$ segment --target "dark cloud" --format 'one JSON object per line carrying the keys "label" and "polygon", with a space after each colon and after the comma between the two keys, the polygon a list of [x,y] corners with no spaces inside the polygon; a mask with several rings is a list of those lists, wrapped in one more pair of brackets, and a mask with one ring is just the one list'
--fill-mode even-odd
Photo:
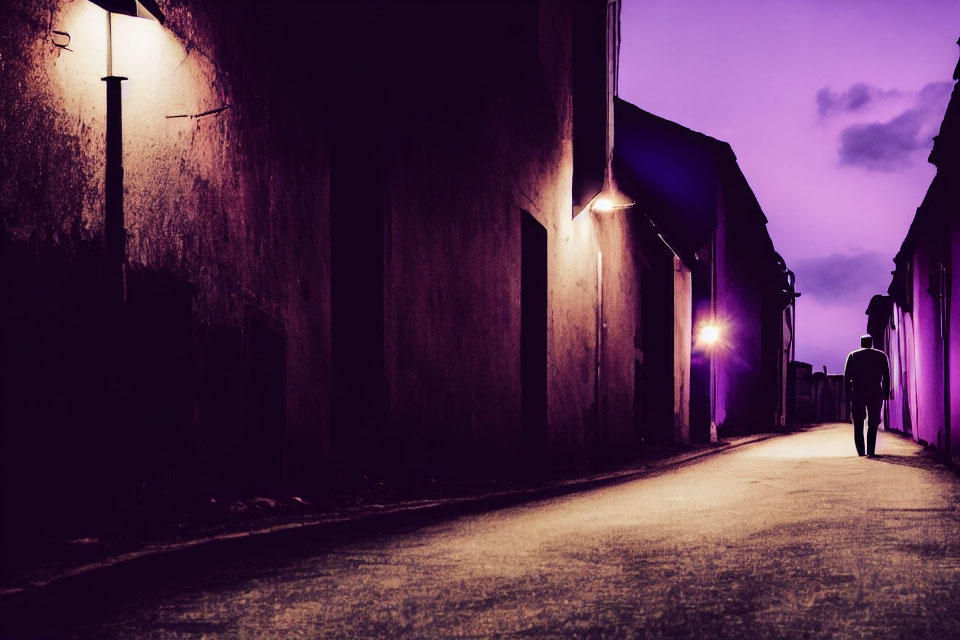
{"label": "dark cloud", "polygon": [[[888,121],[854,124],[843,129],[839,135],[839,163],[877,171],[895,171],[912,165],[916,152],[929,151],[953,88],[953,83],[941,82],[927,84],[919,91],[911,95],[913,106]],[[859,83],[840,95],[823,88],[817,95],[818,111],[822,118],[835,113],[859,111],[881,98],[910,95],[900,91],[884,91]]]}
{"label": "dark cloud", "polygon": [[793,266],[797,277],[797,288],[805,295],[816,297],[825,302],[832,303],[861,303],[865,306],[871,295],[885,292],[890,280],[893,263],[889,257],[875,252],[862,252],[855,254],[834,254],[822,257],[797,260]]}
{"label": "dark cloud", "polygon": [[877,100],[881,98],[897,95],[897,91],[884,91],[861,82],[853,85],[844,92],[833,92],[827,87],[822,88],[816,95],[816,100],[819,116],[823,118],[836,114],[847,112],[855,112],[863,110]]}
{"label": "dark cloud", "polygon": [[916,110],[909,110],[887,122],[853,125],[841,131],[839,154],[841,164],[860,166],[870,170],[893,171],[912,165],[911,157],[914,152],[931,146],[931,141],[920,136],[924,120],[922,111]]}

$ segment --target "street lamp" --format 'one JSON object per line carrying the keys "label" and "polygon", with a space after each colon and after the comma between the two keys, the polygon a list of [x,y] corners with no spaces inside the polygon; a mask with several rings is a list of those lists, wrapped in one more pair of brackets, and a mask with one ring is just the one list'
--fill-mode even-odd
{"label": "street lamp", "polygon": [[716,442],[718,437],[717,430],[717,406],[718,380],[717,357],[731,349],[729,333],[730,324],[725,320],[715,317],[711,317],[702,321],[697,330],[695,348],[703,352],[709,357],[710,377],[710,442]]}
{"label": "street lamp", "polygon": [[696,347],[706,351],[712,351],[727,347],[726,325],[712,318],[700,325],[697,331],[696,338]]}
{"label": "street lamp", "polygon": [[102,79],[106,84],[106,141],[104,230],[108,268],[111,284],[111,295],[120,301],[124,299],[124,284],[123,267],[125,260],[125,236],[123,202],[122,127],[121,82],[127,78],[113,75],[112,44],[112,17],[114,13],[153,20],[162,24],[165,17],[154,0],[89,0],[106,11],[106,74]]}
{"label": "street lamp", "polygon": [[591,201],[589,207],[590,211],[601,214],[615,211],[628,209],[634,206],[636,203],[623,193],[618,187],[612,175],[612,169],[608,169],[606,175],[603,188]]}

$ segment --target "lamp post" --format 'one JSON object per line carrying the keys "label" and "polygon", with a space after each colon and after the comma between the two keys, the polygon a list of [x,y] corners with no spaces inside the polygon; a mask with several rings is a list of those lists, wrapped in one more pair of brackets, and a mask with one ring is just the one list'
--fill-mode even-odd
{"label": "lamp post", "polygon": [[[710,318],[702,321],[697,331],[695,347],[703,353],[709,360],[709,424],[710,442],[716,442],[718,438],[717,411],[718,377],[717,357],[729,348],[730,342],[728,335],[729,331],[729,323],[719,320],[714,311]],[[714,308],[716,303],[714,298]]]}
{"label": "lamp post", "polygon": [[106,11],[106,74],[102,79],[106,84],[106,147],[104,208],[104,222],[107,266],[111,297],[121,303],[125,297],[124,290],[125,234],[123,200],[122,106],[121,83],[126,77],[113,75],[112,34],[112,14],[117,14],[150,19],[163,24],[164,16],[154,0],[89,0]]}

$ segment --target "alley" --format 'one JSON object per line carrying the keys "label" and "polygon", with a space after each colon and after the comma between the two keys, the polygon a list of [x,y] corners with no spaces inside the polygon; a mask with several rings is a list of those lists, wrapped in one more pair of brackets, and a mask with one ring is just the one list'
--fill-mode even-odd
{"label": "alley", "polygon": [[955,637],[960,633],[960,541],[956,534],[960,480],[910,440],[881,432],[877,459],[856,458],[847,424],[834,424],[745,446],[638,481],[508,509],[388,532],[329,537],[211,563],[198,562],[144,591],[118,585],[115,593],[96,594],[84,621],[71,624],[74,637],[218,638],[335,637]]}

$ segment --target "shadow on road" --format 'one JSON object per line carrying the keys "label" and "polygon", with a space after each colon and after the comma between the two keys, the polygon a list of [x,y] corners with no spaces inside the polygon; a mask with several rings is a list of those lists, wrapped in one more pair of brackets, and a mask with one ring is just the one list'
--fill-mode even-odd
{"label": "shadow on road", "polygon": [[922,468],[929,469],[934,462],[925,456],[909,455],[881,454],[876,456],[875,460],[885,463],[916,468]]}

